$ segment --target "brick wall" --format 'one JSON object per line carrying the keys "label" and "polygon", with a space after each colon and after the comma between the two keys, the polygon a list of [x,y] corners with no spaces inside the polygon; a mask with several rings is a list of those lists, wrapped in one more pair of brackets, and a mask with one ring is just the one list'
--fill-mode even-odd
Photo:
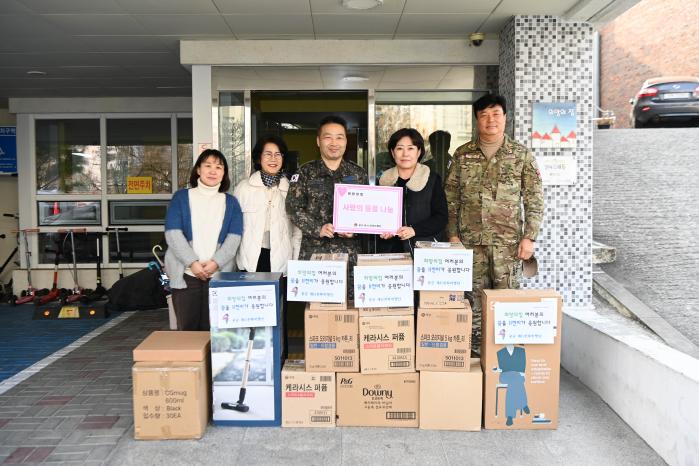
{"label": "brick wall", "polygon": [[699,0],[643,0],[633,7],[600,29],[600,104],[603,109],[612,109],[617,117],[616,126],[622,128],[630,127],[629,114],[632,107],[628,102],[638,91],[645,80],[651,77],[673,75],[699,76]]}

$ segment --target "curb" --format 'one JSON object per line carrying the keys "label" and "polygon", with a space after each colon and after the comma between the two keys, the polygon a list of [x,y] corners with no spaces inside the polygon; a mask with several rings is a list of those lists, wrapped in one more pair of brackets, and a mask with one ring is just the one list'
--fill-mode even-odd
{"label": "curb", "polygon": [[636,320],[642,323],[662,339],[667,345],[684,353],[699,359],[699,347],[687,338],[652,309],[641,301],[622,285],[609,275],[598,267],[593,269],[593,291],[623,315]]}

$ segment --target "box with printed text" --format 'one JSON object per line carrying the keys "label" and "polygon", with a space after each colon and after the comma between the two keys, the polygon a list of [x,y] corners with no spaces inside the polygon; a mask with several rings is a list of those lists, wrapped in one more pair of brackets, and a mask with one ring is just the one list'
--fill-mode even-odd
{"label": "box with printed text", "polygon": [[304,313],[304,333],[306,370],[314,372],[359,372],[358,312],[356,309],[340,310],[311,310],[308,305]]}
{"label": "box with printed text", "polygon": [[359,318],[360,342],[360,369],[363,374],[370,374],[411,372],[415,371],[414,358],[415,337],[414,332],[414,317],[410,314],[400,316],[372,316]]}
{"label": "box with printed text", "polygon": [[282,427],[335,427],[335,395],[336,389],[334,372],[306,372],[304,360],[286,360],[282,372]]}

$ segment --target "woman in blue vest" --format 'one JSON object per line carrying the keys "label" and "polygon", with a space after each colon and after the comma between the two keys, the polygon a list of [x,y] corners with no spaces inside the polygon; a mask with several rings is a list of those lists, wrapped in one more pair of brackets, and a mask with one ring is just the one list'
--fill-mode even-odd
{"label": "woman in blue vest", "polygon": [[165,236],[168,246],[164,264],[170,279],[173,306],[177,317],[178,330],[209,330],[208,282],[216,271],[232,271],[235,256],[239,246],[243,228],[242,212],[237,200],[227,192],[230,186],[227,163],[223,154],[217,150],[207,149],[200,154],[191,172],[189,183],[191,188],[178,190],[173,196],[168,209],[165,226]]}
{"label": "woman in blue vest", "polygon": [[387,144],[389,152],[396,165],[382,173],[379,182],[380,186],[395,186],[403,188],[403,226],[394,233],[383,233],[377,247],[377,252],[412,252],[416,241],[446,241],[445,230],[448,219],[447,201],[440,176],[426,165],[419,163],[425,153],[424,139],[415,128],[402,128],[391,135]]}

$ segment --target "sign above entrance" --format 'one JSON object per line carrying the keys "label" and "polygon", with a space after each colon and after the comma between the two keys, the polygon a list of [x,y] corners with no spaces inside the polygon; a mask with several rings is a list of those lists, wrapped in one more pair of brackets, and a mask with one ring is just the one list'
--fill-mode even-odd
{"label": "sign above entrance", "polygon": [[403,189],[398,187],[340,184],[335,184],[333,215],[333,225],[336,233],[359,233],[370,234],[395,233],[402,225],[402,215]]}

